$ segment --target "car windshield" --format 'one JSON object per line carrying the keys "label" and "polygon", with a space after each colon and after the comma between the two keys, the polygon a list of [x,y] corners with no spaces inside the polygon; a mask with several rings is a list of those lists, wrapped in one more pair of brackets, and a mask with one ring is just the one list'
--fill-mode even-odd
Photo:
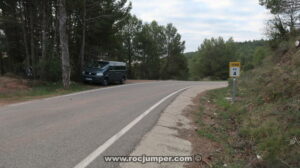
{"label": "car windshield", "polygon": [[89,68],[98,68],[102,69],[103,68],[107,65],[108,65],[108,62],[98,61],[94,62],[93,62],[89,64],[88,65]]}

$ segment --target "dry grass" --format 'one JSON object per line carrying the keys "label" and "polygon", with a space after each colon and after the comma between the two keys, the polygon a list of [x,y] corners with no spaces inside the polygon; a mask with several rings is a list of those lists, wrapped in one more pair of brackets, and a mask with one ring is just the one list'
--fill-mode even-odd
{"label": "dry grass", "polygon": [[[202,104],[198,118],[200,131],[198,132],[201,137],[205,137],[222,145],[223,151],[217,156],[218,160],[214,163],[214,167],[221,167],[226,164],[230,167],[264,167],[268,168],[295,167],[300,167],[300,69],[300,53],[299,49],[291,48],[280,48],[273,55],[267,58],[262,66],[251,71],[243,74],[243,76],[239,81],[239,94],[238,101],[234,104],[230,104],[225,98],[230,95],[230,89],[221,89],[209,92],[205,97],[200,100]],[[212,121],[207,122],[207,114],[215,114],[214,121],[214,126],[210,126]],[[208,101],[213,105],[207,105]],[[287,45],[282,46],[287,47]]]}

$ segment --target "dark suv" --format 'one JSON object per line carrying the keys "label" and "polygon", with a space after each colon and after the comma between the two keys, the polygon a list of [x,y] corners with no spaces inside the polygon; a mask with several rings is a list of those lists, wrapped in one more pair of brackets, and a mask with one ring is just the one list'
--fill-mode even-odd
{"label": "dark suv", "polygon": [[98,83],[106,86],[107,85],[111,83],[119,83],[123,84],[125,82],[126,78],[126,71],[127,73],[126,63],[122,62],[108,61],[95,61],[87,66],[82,73],[82,78],[84,82]]}

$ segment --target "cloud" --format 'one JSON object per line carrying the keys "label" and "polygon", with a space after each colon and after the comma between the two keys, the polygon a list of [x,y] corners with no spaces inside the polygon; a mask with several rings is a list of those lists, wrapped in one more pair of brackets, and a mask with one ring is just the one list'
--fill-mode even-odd
{"label": "cloud", "polygon": [[149,22],[155,20],[159,22],[167,22],[169,17],[172,17],[176,18],[181,17],[185,17],[186,15],[185,11],[179,7],[185,2],[182,0],[162,0],[164,1],[158,0],[133,0],[133,13],[136,14],[144,20],[144,21]]}
{"label": "cloud", "polygon": [[233,6],[233,1],[229,0],[193,0],[193,3],[196,4],[202,4],[208,7],[208,8],[215,9],[219,9],[231,7]]}
{"label": "cloud", "polygon": [[265,22],[270,16],[267,11],[263,7],[259,5],[258,0],[243,0],[245,1],[237,0],[132,0],[133,7],[132,13],[136,15],[144,21],[149,22],[155,20],[162,24],[173,23],[178,29],[179,33],[181,33],[183,38],[186,42],[186,51],[195,51],[205,38],[208,38],[221,36],[225,38],[233,37],[236,41],[243,41],[247,40],[260,39],[264,37],[263,33],[265,26]]}

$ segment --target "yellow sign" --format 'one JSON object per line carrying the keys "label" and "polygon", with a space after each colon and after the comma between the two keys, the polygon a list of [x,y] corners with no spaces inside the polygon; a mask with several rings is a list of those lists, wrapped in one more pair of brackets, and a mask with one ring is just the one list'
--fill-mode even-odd
{"label": "yellow sign", "polygon": [[240,76],[240,72],[241,64],[240,62],[230,62],[229,65],[230,73],[230,77],[235,77],[233,78],[238,77]]}
{"label": "yellow sign", "polygon": [[240,64],[241,66],[240,62],[230,62],[230,68],[235,67],[236,67],[240,68]]}

